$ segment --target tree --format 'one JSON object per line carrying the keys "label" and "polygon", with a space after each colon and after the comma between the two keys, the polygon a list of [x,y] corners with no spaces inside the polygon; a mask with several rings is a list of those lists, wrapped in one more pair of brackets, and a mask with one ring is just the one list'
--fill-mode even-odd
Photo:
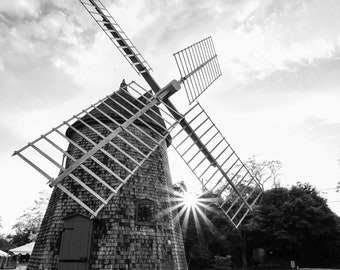
{"label": "tree", "polygon": [[[262,184],[273,180],[273,188],[265,191],[259,206],[245,218],[241,226],[237,230],[232,226],[219,208],[212,204],[206,210],[201,207],[211,225],[199,217],[199,227],[192,214],[190,215],[184,240],[187,258],[190,264],[188,269],[203,269],[204,266],[221,264],[221,259],[215,258],[231,258],[233,264],[238,266],[242,265],[245,270],[248,265],[252,267],[258,264],[258,269],[279,267],[288,268],[289,261],[293,260],[301,267],[317,267],[340,268],[340,218],[330,210],[325,199],[321,197],[314,187],[307,183],[298,183],[289,189],[279,186],[279,171],[282,165],[279,161],[258,163],[254,158],[249,162],[253,170]],[[217,194],[204,194],[203,197],[216,198]],[[229,204],[233,201],[235,194],[231,191]],[[267,164],[269,169],[262,165]],[[256,164],[260,164],[256,170]]]}
{"label": "tree", "polygon": [[[337,266],[340,262],[340,218],[335,215],[328,207],[325,199],[319,196],[316,190],[308,184],[299,183],[289,190],[285,188],[275,188],[266,192],[261,205],[259,208],[258,217],[255,221],[258,225],[259,230],[254,231],[253,237],[253,241],[272,254],[271,260],[280,265],[280,260],[288,261],[295,260],[299,266],[320,267],[331,267]],[[248,243],[250,248],[254,248],[253,244]]]}
{"label": "tree", "polygon": [[[219,238],[215,236],[215,241],[212,240],[213,236],[205,238],[209,239],[208,245],[213,256],[218,255],[224,256],[228,254],[232,255],[232,261],[246,269],[248,265],[264,263],[263,257],[268,257],[266,262],[268,267],[287,267],[290,260],[295,260],[298,266],[313,267],[339,267],[340,263],[340,218],[335,215],[328,207],[325,199],[319,196],[318,192],[308,184],[298,183],[290,189],[278,187],[265,191],[261,204],[250,214],[246,218],[237,230],[228,225],[225,219],[216,212],[210,216],[211,221],[224,237]],[[262,259],[260,260],[253,255],[255,250],[261,250],[262,254]],[[260,265],[260,269],[264,268],[264,265]]]}
{"label": "tree", "polygon": [[254,155],[245,162],[245,164],[250,173],[257,178],[262,185],[263,185],[268,182],[273,184],[272,185],[271,187],[279,187],[280,185],[280,178],[279,180],[280,175],[281,175],[279,171],[280,171],[283,165],[281,161],[277,160],[263,161],[261,162],[257,161],[256,156]]}
{"label": "tree", "polygon": [[35,240],[39,231],[43,216],[46,210],[49,198],[49,193],[45,191],[40,191],[38,199],[34,201],[34,205],[26,209],[23,214],[18,219],[18,223],[14,224],[12,228],[16,234],[8,236],[13,244],[19,246],[31,242]]}

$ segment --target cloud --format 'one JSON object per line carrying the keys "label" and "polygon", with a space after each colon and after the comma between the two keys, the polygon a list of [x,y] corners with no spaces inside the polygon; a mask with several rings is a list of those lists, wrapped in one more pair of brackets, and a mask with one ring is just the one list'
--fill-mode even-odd
{"label": "cloud", "polygon": [[39,15],[38,14],[38,8],[40,4],[40,2],[39,1],[29,2],[22,0],[14,0],[10,1],[1,1],[0,6],[0,11],[1,15],[8,19],[9,23],[13,17],[24,19],[28,16],[30,17]]}
{"label": "cloud", "polygon": [[34,109],[62,102],[66,98],[71,99],[81,90],[67,71],[77,64],[79,55],[94,43],[96,31],[94,25],[88,23],[88,14],[74,12],[81,7],[80,3],[75,4],[64,0],[55,2],[44,0],[28,2],[19,0],[15,0],[10,5],[5,1],[0,3],[0,49],[1,53],[0,64],[0,81],[1,97],[4,102],[1,111],[11,110]]}
{"label": "cloud", "polygon": [[[124,1],[104,2],[104,4],[109,3],[107,7],[130,38],[137,41],[142,40],[141,46],[148,47],[148,43],[154,45],[149,47],[157,46],[160,51],[165,48],[172,47],[172,43],[176,43],[185,44],[188,40],[192,39],[196,36],[201,36],[205,37],[218,27],[224,27],[224,25],[220,26],[216,24],[221,20],[227,21],[231,20],[233,12],[238,9],[238,6],[242,6],[245,1],[222,1],[218,0],[204,1],[198,1],[188,0],[182,1],[176,0],[168,1],[147,0],[149,1],[138,2],[131,0]],[[190,33],[191,37],[187,35]]]}
{"label": "cloud", "polygon": [[[296,66],[309,66],[320,60],[333,58],[339,51],[339,35],[340,22],[337,15],[340,10],[340,4],[337,0],[316,1],[308,0],[286,1],[275,1],[271,0],[259,1],[222,1],[218,0],[208,1],[161,1],[151,0],[136,4],[131,0],[129,1],[115,1],[109,7],[114,16],[128,35],[136,44],[146,58],[156,62],[156,67],[164,65],[159,59],[169,59],[169,55],[203,38],[212,34],[222,67],[231,87],[249,83],[255,79],[261,80],[279,71],[296,72]],[[127,10],[126,6],[131,6]]]}
{"label": "cloud", "polygon": [[[69,76],[45,59],[37,59],[23,55],[17,55],[17,58],[8,59],[6,62],[6,67],[4,71],[0,72],[0,79],[1,97],[3,105],[0,109],[0,111],[13,111],[16,113],[25,110],[35,110],[44,108],[62,102],[67,98],[72,98],[80,91],[79,86],[75,84]],[[25,58],[25,65],[17,66],[19,56]]]}
{"label": "cloud", "polygon": [[287,63],[287,70],[277,70],[273,71],[264,78],[254,77],[244,85],[238,86],[235,89],[254,92],[263,91],[273,92],[272,91],[288,94],[294,92],[310,93],[313,92],[322,92],[329,91],[333,93],[338,91],[337,87],[340,83],[340,52],[331,57],[327,57],[316,59],[313,62]]}
{"label": "cloud", "polygon": [[222,63],[229,74],[237,82],[241,82],[246,83],[253,78],[262,79],[278,71],[295,71],[296,64],[305,65],[309,65],[320,59],[332,58],[339,51],[338,40],[340,34],[338,30],[340,26],[337,13],[340,9],[340,3],[335,1],[326,1],[329,3],[314,1],[274,1],[248,2],[247,12],[237,11],[233,25],[233,31],[226,33],[221,33],[221,40],[225,40],[223,47],[226,51],[224,60]]}
{"label": "cloud", "polygon": [[288,1],[279,1],[266,0],[262,1],[248,1],[244,7],[236,13],[235,20],[233,24],[233,29],[242,28],[242,30],[246,32],[250,32],[254,30],[258,25],[269,28],[276,24],[277,20],[289,14],[289,15],[294,16],[299,13],[305,9],[309,1],[304,0]]}
{"label": "cloud", "polygon": [[[95,31],[91,24],[87,24],[88,20],[84,20],[82,16],[78,15],[72,8],[75,9],[74,4],[67,5],[64,1],[60,1],[56,4],[50,1],[41,1],[33,1],[31,5],[27,4],[23,5],[21,1],[14,2],[13,7],[9,9],[0,8],[0,24],[2,36],[0,45],[2,50],[9,54],[19,53],[34,54],[38,55],[42,53],[47,57],[55,56],[56,55],[60,56],[72,50],[80,49],[89,44],[93,43]],[[17,9],[12,8],[17,6]]]}
{"label": "cloud", "polygon": [[327,119],[320,118],[316,117],[308,117],[296,128],[298,128],[300,132],[307,134],[315,139],[320,142],[324,142],[335,145],[339,143],[340,139],[340,122],[331,122]]}

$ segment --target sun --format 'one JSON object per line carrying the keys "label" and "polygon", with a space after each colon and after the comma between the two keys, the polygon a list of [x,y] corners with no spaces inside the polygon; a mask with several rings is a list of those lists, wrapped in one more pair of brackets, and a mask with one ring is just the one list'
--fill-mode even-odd
{"label": "sun", "polygon": [[204,194],[198,195],[188,191],[186,189],[182,188],[172,199],[175,204],[170,210],[176,212],[176,217],[180,220],[182,220],[182,229],[184,236],[187,230],[190,218],[193,218],[195,226],[198,232],[202,232],[201,222],[204,222],[210,230],[214,233],[218,231],[213,224],[206,215],[210,210],[212,212],[217,210],[212,206],[217,200],[214,198],[208,197]]}
{"label": "sun", "polygon": [[207,215],[210,212],[217,212],[216,206],[217,198],[208,193],[196,194],[187,190],[186,186],[180,186],[172,190],[171,203],[170,207],[165,209],[157,214],[158,218],[160,218],[170,213],[174,214],[174,219],[180,222],[182,229],[183,235],[186,235],[187,230],[189,222],[193,219],[196,229],[200,233],[202,233],[202,222],[207,226],[214,235],[219,231],[209,219]]}
{"label": "sun", "polygon": [[189,208],[197,208],[199,203],[199,199],[197,195],[193,194],[194,193],[185,192],[182,196],[184,207]]}

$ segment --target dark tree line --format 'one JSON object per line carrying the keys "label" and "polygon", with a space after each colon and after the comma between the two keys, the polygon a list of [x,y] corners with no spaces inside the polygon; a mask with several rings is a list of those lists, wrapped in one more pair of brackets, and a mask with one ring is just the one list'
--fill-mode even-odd
{"label": "dark tree line", "polygon": [[[219,268],[219,260],[224,259],[227,263],[228,259],[225,255],[230,255],[234,267],[265,269],[265,268],[284,267],[288,269],[290,266],[289,261],[294,260],[299,267],[340,267],[340,218],[329,209],[325,199],[319,196],[318,192],[308,184],[299,183],[289,189],[280,187],[276,187],[265,192],[260,204],[252,214],[247,217],[243,224],[237,229],[233,228],[221,212],[216,208],[212,211],[205,210],[205,214],[214,226],[208,225],[200,217],[200,226],[195,225],[193,215],[191,215],[186,233],[184,237],[187,258],[189,265],[189,269],[226,269],[225,264]],[[210,267],[215,264],[215,268]]]}

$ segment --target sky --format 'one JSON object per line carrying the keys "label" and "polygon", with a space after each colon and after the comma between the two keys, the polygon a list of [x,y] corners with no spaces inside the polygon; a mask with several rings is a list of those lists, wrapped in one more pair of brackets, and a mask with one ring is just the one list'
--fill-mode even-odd
{"label": "sky", "polygon": [[[340,193],[335,192],[336,183],[340,181],[340,90],[340,1],[336,0],[184,0],[103,0],[104,4],[140,51],[153,69],[152,74],[161,86],[165,86],[171,79],[179,79],[179,74],[173,57],[174,53],[208,36],[212,36],[223,75],[200,97],[199,101],[243,161],[256,154],[257,161],[278,160],[283,164],[280,180],[282,186],[289,187],[299,182],[308,182],[318,190],[334,212],[340,215]],[[0,233],[8,233],[18,217],[36,200],[41,190],[49,190],[43,177],[17,157],[11,157],[13,152],[100,99],[118,89],[123,78],[128,82],[133,80],[147,87],[141,76],[138,76],[77,0],[38,0],[34,1],[18,0],[0,1],[0,157],[1,180],[0,213],[3,227]],[[174,151],[169,149],[170,165],[173,181],[196,181],[181,172],[186,170]],[[171,99],[183,114],[189,108],[184,88]]]}

